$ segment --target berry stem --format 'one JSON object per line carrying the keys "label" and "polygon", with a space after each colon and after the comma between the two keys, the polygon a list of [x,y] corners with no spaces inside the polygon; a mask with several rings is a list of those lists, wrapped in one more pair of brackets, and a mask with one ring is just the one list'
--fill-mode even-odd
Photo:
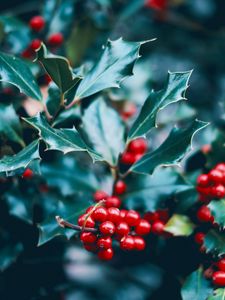
{"label": "berry stem", "polygon": [[67,228],[72,229],[78,231],[93,232],[97,232],[97,229],[96,228],[92,228],[84,227],[77,225],[75,225],[69,222],[58,216],[55,217],[55,218],[59,226],[63,228]]}

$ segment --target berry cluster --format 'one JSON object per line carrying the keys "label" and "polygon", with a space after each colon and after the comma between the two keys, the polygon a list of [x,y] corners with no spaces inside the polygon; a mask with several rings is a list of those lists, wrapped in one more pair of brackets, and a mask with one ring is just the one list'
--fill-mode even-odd
{"label": "berry cluster", "polygon": [[[36,37],[32,40],[30,45],[28,47],[21,55],[25,58],[32,58],[35,54],[35,52],[41,45],[42,40],[44,40],[43,35],[43,31],[45,28],[45,21],[43,17],[38,15],[31,18],[29,25]],[[57,47],[61,46],[64,40],[63,34],[59,32],[51,34],[47,39],[46,42],[49,46],[53,47]]]}
{"label": "berry cluster", "polygon": [[169,215],[168,210],[160,210],[153,212],[149,212],[145,213],[144,218],[146,220],[151,224],[151,232],[157,235],[166,235],[169,234],[164,232],[164,227],[166,223],[167,223],[169,219]]}
{"label": "berry cluster", "polygon": [[138,138],[130,142],[127,148],[121,157],[121,163],[125,165],[131,165],[133,164],[141,158],[146,152],[148,148],[148,145],[146,140],[142,138]]}
{"label": "berry cluster", "polygon": [[114,254],[112,246],[113,242],[113,239],[119,243],[122,250],[136,250],[140,251],[145,249],[145,241],[142,236],[149,234],[151,229],[150,223],[146,220],[141,218],[140,214],[134,210],[121,210],[116,207],[108,207],[95,205],[97,206],[92,206],[87,209],[85,214],[81,215],[78,219],[78,224],[79,226],[91,229],[95,228],[97,232],[87,231],[81,231],[80,239],[83,243],[85,249],[88,251],[96,252],[101,260],[111,260]]}
{"label": "berry cluster", "polygon": [[212,265],[205,270],[204,275],[206,278],[212,280],[212,282],[215,286],[220,287],[225,287],[225,258],[223,258],[216,262],[213,262]]}

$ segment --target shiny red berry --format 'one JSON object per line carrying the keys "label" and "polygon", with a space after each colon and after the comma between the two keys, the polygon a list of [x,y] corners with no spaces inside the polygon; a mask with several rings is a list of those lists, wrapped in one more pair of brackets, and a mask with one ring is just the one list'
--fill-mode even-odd
{"label": "shiny red berry", "polygon": [[64,40],[64,38],[62,34],[60,33],[55,33],[51,35],[48,38],[48,44],[53,47],[61,46]]}
{"label": "shiny red berry", "polygon": [[45,21],[43,17],[41,16],[36,16],[32,17],[29,23],[31,29],[34,29],[32,30],[39,32],[37,31],[41,31],[44,27],[45,25]]}
{"label": "shiny red berry", "polygon": [[122,163],[126,165],[131,165],[136,161],[135,156],[135,154],[128,152],[124,152],[121,157],[121,163]]}
{"label": "shiny red berry", "polygon": [[113,252],[112,248],[107,248],[109,249],[100,250],[98,253],[98,255],[99,259],[104,260],[111,260],[113,256],[114,253]]}
{"label": "shiny red berry", "polygon": [[131,103],[127,103],[125,107],[125,108],[121,114],[122,118],[125,120],[129,119],[131,117],[136,113],[137,109],[136,105],[135,104],[130,102]]}
{"label": "shiny red berry", "polygon": [[120,217],[123,219],[126,215],[128,211],[124,209],[121,209],[120,212]]}
{"label": "shiny red berry", "polygon": [[156,210],[156,212],[149,212],[145,213],[145,214],[143,218],[149,222],[152,223],[158,220],[159,220],[159,214]]}
{"label": "shiny red berry", "polygon": [[125,182],[121,180],[120,180],[118,181],[117,181],[115,185],[114,190],[115,193],[120,195],[125,193],[127,188],[127,186]]}
{"label": "shiny red berry", "polygon": [[41,40],[37,39],[35,39],[31,42],[30,47],[31,49],[35,51],[36,50],[40,48],[41,44]]}
{"label": "shiny red berry", "polygon": [[137,154],[143,154],[147,151],[148,145],[146,140],[142,138],[138,138],[138,139],[131,141],[128,146],[128,152],[134,153]]}
{"label": "shiny red berry", "polygon": [[225,258],[224,258],[220,260],[217,264],[218,267],[220,271],[224,271],[225,273]]}
{"label": "shiny red berry", "polygon": [[86,221],[87,214],[85,214],[81,215],[78,219],[78,225],[80,226],[84,226],[85,223],[85,227],[90,228],[94,228],[95,226],[95,221],[89,216]]}
{"label": "shiny red berry", "polygon": [[215,169],[221,171],[223,173],[225,173],[225,164],[224,163],[220,163],[216,165]]}
{"label": "shiny red berry", "polygon": [[99,190],[95,192],[94,197],[95,202],[98,202],[102,200],[106,200],[108,196],[108,194],[101,190]]}
{"label": "shiny red berry", "polygon": [[209,178],[207,174],[202,174],[198,176],[197,180],[197,184],[202,187],[207,187],[209,184]]}
{"label": "shiny red berry", "polygon": [[207,206],[203,205],[204,206],[201,206],[197,212],[197,217],[199,221],[204,222],[210,222],[212,220],[212,216],[210,210]]}
{"label": "shiny red berry", "polygon": [[123,222],[118,223],[116,227],[116,232],[119,236],[123,236],[128,235],[129,231],[130,233],[130,228],[128,224],[127,223],[122,221]]}
{"label": "shiny red berry", "polygon": [[102,223],[99,228],[100,232],[104,235],[113,235],[115,232],[115,225],[110,221],[106,221]]}
{"label": "shiny red berry", "polygon": [[147,7],[157,10],[164,10],[167,6],[167,1],[169,0],[146,0],[145,5]]}
{"label": "shiny red berry", "polygon": [[225,195],[225,188],[222,184],[218,184],[218,185],[212,187],[211,190],[211,196],[214,197],[219,198],[223,198]]}
{"label": "shiny red berry", "polygon": [[87,208],[85,212],[88,214],[89,213],[93,212],[94,210],[94,206],[91,206]]}
{"label": "shiny red berry", "polygon": [[102,237],[100,238],[99,238],[97,242],[97,246],[101,249],[107,249],[112,248],[112,241],[111,237]]}
{"label": "shiny red berry", "polygon": [[114,207],[110,207],[109,209],[108,207],[108,215],[107,220],[113,222],[115,224],[116,224],[121,221],[120,210],[118,208]]}
{"label": "shiny red berry", "polygon": [[217,184],[217,183],[221,183],[223,180],[223,173],[217,169],[212,169],[209,173],[208,175],[210,182]]}
{"label": "shiny red berry", "polygon": [[22,176],[24,178],[29,179],[33,177],[33,171],[31,169],[27,168],[24,172]]}
{"label": "shiny red berry", "polygon": [[135,244],[134,242],[134,238],[132,236],[126,235],[128,236],[125,236],[121,239],[120,244],[120,248],[124,250],[130,250],[134,249]]}
{"label": "shiny red berry", "polygon": [[213,283],[214,285],[219,286],[225,286],[225,272],[223,271],[217,271],[215,272],[214,272],[212,277]]}
{"label": "shiny red berry", "polygon": [[151,232],[157,235],[159,235],[163,234],[164,230],[164,226],[165,226],[163,222],[159,221],[157,221],[153,223],[151,228]]}
{"label": "shiny red berry", "polygon": [[130,226],[136,226],[139,222],[140,218],[140,214],[134,210],[129,210],[124,218],[124,221]]}
{"label": "shiny red berry", "polygon": [[82,232],[80,236],[80,240],[84,243],[94,243],[97,239],[96,235],[94,233],[90,232]]}
{"label": "shiny red berry", "polygon": [[197,244],[202,245],[204,242],[205,234],[202,232],[198,232],[194,235],[194,239]]}
{"label": "shiny red berry", "polygon": [[119,198],[116,196],[110,196],[112,197],[108,197],[105,203],[105,206],[108,208],[113,207],[117,207],[118,209],[121,205],[121,201],[120,198]]}
{"label": "shiny red berry", "polygon": [[98,222],[103,222],[107,220],[108,214],[108,210],[104,207],[97,207],[92,214],[93,215],[91,215],[94,220]]}
{"label": "shiny red berry", "polygon": [[146,244],[144,239],[143,238],[138,236],[135,236],[133,237],[134,241],[134,246],[135,250],[141,251],[145,249]]}
{"label": "shiny red berry", "polygon": [[150,233],[151,227],[150,223],[147,220],[141,219],[138,223],[135,228],[135,232],[139,235],[145,235]]}

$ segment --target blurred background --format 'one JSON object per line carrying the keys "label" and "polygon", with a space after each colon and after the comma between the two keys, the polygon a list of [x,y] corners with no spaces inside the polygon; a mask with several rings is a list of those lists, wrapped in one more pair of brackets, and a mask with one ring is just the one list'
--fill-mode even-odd
{"label": "blurred background", "polygon": [[[42,14],[56,31],[57,26],[64,28],[65,46],[60,53],[68,57],[72,65],[76,68],[82,63],[91,64],[98,59],[102,45],[109,39],[115,39],[122,37],[127,40],[138,41],[156,38],[156,40],[143,46],[142,57],[135,66],[135,76],[125,81],[121,90],[111,90],[111,96],[115,101],[125,99],[139,105],[143,103],[151,88],[161,88],[166,79],[167,71],[182,71],[194,69],[187,95],[189,103],[181,108],[179,105],[170,108],[178,110],[175,117],[177,121],[189,119],[195,117],[213,124],[200,143],[204,145],[214,140],[218,129],[223,131],[224,127],[225,54],[225,0],[167,0],[162,7],[139,0],[93,0],[31,1],[10,0],[0,2],[0,21],[6,16],[18,18],[25,27],[32,16]],[[200,255],[194,245],[187,239],[177,238],[170,241],[147,241],[150,245],[144,253],[119,253],[111,263],[99,262],[94,255],[83,250],[75,237],[69,242],[61,238],[56,238],[51,242],[37,248],[36,243],[38,233],[35,228],[15,218],[9,217],[3,204],[0,214],[0,223],[3,229],[7,222],[7,232],[1,229],[0,235],[5,239],[12,234],[15,243],[18,238],[22,241],[24,252],[19,243],[13,248],[3,246],[0,255],[4,269],[0,274],[0,299],[5,300],[9,299],[32,300],[42,299],[81,300],[107,299],[112,300],[158,300],[165,299],[180,300],[180,279],[194,269],[198,265]],[[30,43],[29,34],[23,27],[18,27],[18,31],[12,31],[9,23],[8,29],[11,40],[8,45],[2,44],[3,51],[19,54]],[[59,8],[63,6],[60,17],[51,20],[51,7],[55,1]],[[160,118],[161,126],[170,121],[169,108]],[[194,168],[191,164],[186,168]]]}

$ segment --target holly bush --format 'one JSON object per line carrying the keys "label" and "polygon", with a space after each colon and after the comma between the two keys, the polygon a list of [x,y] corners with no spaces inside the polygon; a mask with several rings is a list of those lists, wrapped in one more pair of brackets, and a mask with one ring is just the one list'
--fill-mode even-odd
{"label": "holly bush", "polygon": [[0,231],[0,299],[106,299],[127,299],[222,300],[225,296],[225,164],[224,105],[223,101],[224,73],[222,51],[224,47],[223,21],[220,15],[225,3],[212,1],[138,0],[127,1],[93,0],[47,0],[38,2],[32,1],[1,4],[0,25],[0,146],[0,184],[1,188]]}

